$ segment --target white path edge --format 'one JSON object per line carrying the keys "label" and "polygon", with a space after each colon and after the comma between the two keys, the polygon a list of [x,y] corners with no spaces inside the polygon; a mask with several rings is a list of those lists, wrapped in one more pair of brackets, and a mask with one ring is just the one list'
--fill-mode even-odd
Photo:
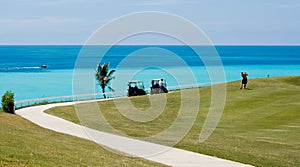
{"label": "white path edge", "polygon": [[191,167],[193,166],[202,167],[250,167],[251,165],[244,164],[232,161],[210,156],[179,149],[147,142],[111,134],[95,130],[82,126],[48,114],[44,113],[44,111],[50,108],[61,106],[73,105],[76,102],[70,102],[66,103],[59,103],[36,106],[29,107],[16,110],[16,114],[42,127],[58,132],[66,134],[93,141],[103,146],[128,154],[132,156],[139,157],[156,162],[172,166],[184,167],[182,166]]}

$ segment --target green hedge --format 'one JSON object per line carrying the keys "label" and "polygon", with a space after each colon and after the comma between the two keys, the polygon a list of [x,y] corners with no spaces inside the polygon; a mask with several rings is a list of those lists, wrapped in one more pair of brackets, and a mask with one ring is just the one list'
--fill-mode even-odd
{"label": "green hedge", "polygon": [[13,114],[15,113],[14,102],[14,93],[10,92],[12,91],[7,91],[2,97],[2,108],[4,112],[12,113]]}

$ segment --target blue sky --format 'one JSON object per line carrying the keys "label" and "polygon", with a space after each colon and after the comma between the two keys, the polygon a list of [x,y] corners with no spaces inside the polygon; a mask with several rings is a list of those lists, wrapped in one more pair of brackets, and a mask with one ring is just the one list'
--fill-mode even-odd
{"label": "blue sky", "polygon": [[120,0],[116,1],[102,0],[2,0],[0,3],[0,44],[83,44],[98,28],[111,20],[130,13],[148,11],[156,11],[167,12],[181,16],[191,21],[204,31],[211,41],[215,44],[236,45],[300,45],[300,0],[187,0]]}

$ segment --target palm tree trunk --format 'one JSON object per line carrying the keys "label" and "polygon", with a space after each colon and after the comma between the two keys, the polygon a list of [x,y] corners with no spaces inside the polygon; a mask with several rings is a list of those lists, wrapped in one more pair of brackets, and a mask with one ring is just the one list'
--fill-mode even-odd
{"label": "palm tree trunk", "polygon": [[106,98],[105,91],[105,85],[101,85],[102,89],[102,91],[104,98]]}

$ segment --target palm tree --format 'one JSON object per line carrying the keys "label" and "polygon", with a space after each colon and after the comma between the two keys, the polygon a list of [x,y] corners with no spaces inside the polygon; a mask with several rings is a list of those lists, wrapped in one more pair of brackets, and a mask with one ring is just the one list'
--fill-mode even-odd
{"label": "palm tree", "polygon": [[99,82],[100,87],[101,87],[104,98],[106,98],[105,91],[105,87],[108,87],[110,90],[115,91],[109,86],[109,82],[113,79],[115,78],[112,76],[115,71],[116,70],[110,70],[109,72],[109,63],[105,63],[107,64],[103,64],[102,67],[99,63],[96,70],[96,75],[95,73],[96,78]]}

